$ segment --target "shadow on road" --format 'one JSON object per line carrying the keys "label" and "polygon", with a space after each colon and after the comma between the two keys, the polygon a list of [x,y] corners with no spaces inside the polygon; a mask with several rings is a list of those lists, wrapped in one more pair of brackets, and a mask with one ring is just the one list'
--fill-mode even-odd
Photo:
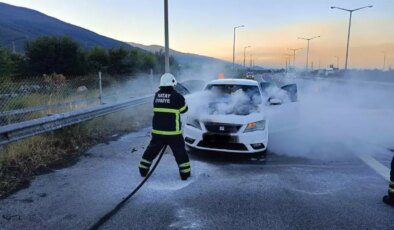
{"label": "shadow on road", "polygon": [[188,149],[189,154],[192,159],[208,163],[217,164],[255,164],[260,165],[265,164],[267,158],[268,156],[269,158],[272,153],[268,153],[260,155],[253,154],[235,153],[220,152],[212,151],[205,151],[194,149]]}

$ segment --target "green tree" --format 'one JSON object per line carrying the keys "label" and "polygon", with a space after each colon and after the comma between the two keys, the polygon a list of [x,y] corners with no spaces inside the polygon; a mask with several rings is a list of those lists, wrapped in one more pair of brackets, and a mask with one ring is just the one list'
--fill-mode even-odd
{"label": "green tree", "polygon": [[156,58],[153,54],[147,53],[148,54],[144,54],[142,58],[141,70],[147,72],[145,71],[155,70],[157,67],[157,62]]}
{"label": "green tree", "polygon": [[25,72],[26,68],[26,59],[23,55],[19,54],[14,54],[10,52],[10,51],[6,49],[0,48],[0,76],[5,77],[5,76],[9,77],[18,76],[22,75]]}
{"label": "green tree", "polygon": [[[162,49],[158,52],[155,52],[155,56],[157,61],[157,63],[155,71],[157,73],[164,73],[165,71],[165,54]],[[180,68],[180,66],[179,64],[173,56],[169,56],[171,57],[169,58],[170,64],[171,72],[175,74],[175,73],[179,72]]]}
{"label": "green tree", "polygon": [[128,72],[127,67],[126,59],[128,55],[128,51],[125,49],[121,47],[119,48],[111,48],[108,52],[109,63],[108,68],[108,72],[111,74],[121,74],[126,73]]}
{"label": "green tree", "polygon": [[93,47],[92,49],[88,51],[87,56],[87,57],[89,64],[90,70],[95,72],[100,71],[104,71],[107,67],[109,64],[109,56],[107,50],[101,47]]}
{"label": "green tree", "polygon": [[28,68],[30,73],[35,74],[43,74],[58,73],[70,75],[78,75],[86,73],[86,60],[85,56],[80,49],[78,43],[67,37],[46,37],[41,37],[33,41],[28,42],[26,46],[26,56],[28,60]]}

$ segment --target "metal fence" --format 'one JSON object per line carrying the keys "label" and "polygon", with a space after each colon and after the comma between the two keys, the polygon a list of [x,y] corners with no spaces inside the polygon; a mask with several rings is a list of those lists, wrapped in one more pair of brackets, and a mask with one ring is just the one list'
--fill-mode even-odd
{"label": "metal fence", "polygon": [[17,79],[5,80],[0,81],[0,126],[6,125],[69,111],[106,103],[112,103],[138,96],[150,94],[154,89],[153,85],[157,82],[154,75],[126,76],[114,76],[98,73],[94,75],[80,76],[76,77],[64,76],[60,74],[55,74],[26,78],[22,80]]}

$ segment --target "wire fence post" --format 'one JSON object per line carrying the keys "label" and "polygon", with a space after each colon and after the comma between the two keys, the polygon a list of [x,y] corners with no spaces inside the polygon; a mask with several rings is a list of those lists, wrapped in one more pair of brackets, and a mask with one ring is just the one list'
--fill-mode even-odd
{"label": "wire fence post", "polygon": [[102,74],[100,70],[98,74],[99,76],[99,96],[100,104],[103,104],[102,99]]}
{"label": "wire fence post", "polygon": [[150,77],[149,75],[150,81],[150,87],[153,92],[154,88],[154,80],[153,69],[150,69]]}

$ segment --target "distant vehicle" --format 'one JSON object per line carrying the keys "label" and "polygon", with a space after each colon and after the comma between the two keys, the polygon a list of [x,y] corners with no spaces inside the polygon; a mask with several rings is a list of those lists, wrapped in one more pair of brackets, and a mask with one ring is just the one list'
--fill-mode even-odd
{"label": "distant vehicle", "polygon": [[268,143],[268,128],[269,122],[266,115],[267,105],[279,105],[286,101],[296,100],[297,96],[290,96],[287,92],[291,91],[297,93],[294,89],[295,85],[288,85],[283,88],[279,88],[270,83],[244,79],[221,79],[212,81],[205,87],[204,92],[198,99],[202,104],[201,108],[198,108],[198,114],[188,114],[184,130],[184,134],[186,145],[193,149],[226,152],[256,154],[264,154],[267,149]]}
{"label": "distant vehicle", "polygon": [[331,68],[326,68],[325,71],[325,76],[329,76],[335,74],[334,68],[333,68],[329,67]]}
{"label": "distant vehicle", "polygon": [[254,80],[255,80],[255,75],[252,73],[246,73],[245,78],[245,79]]}

